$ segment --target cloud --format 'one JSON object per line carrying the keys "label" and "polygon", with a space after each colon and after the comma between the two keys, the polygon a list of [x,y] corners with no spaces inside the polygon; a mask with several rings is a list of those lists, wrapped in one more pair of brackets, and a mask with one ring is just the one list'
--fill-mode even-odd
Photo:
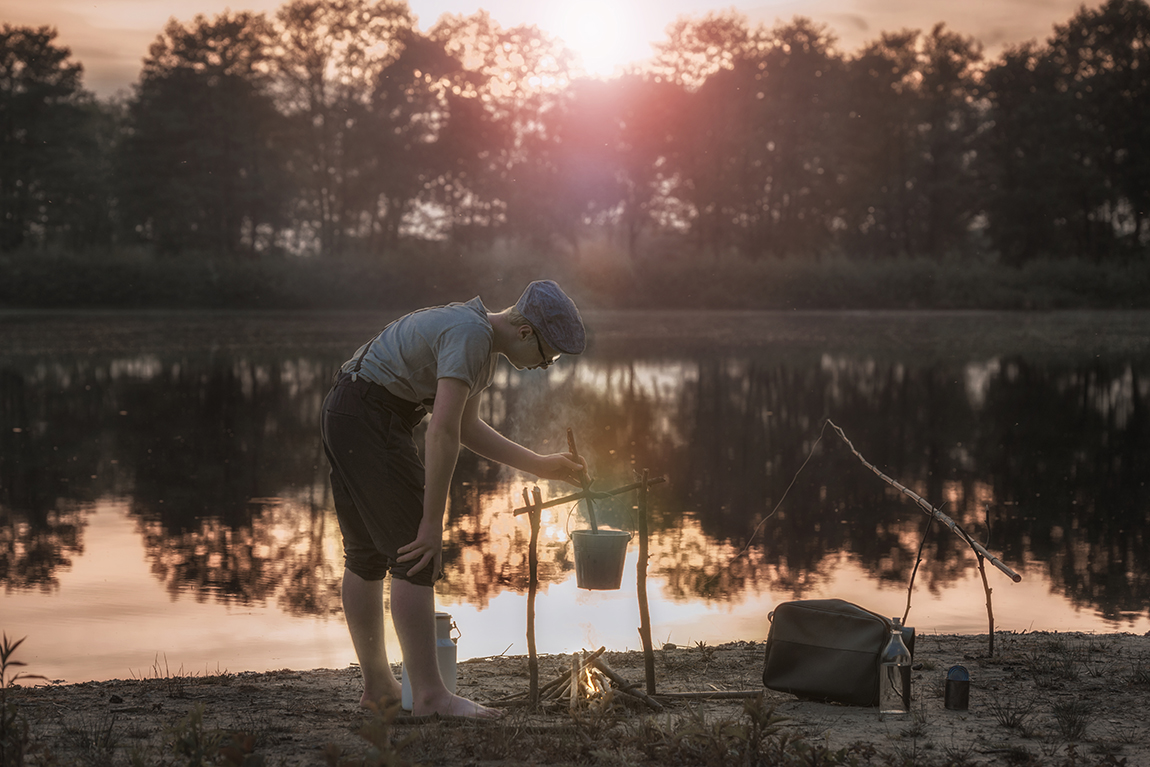
{"label": "cloud", "polygon": [[[771,26],[779,20],[788,21],[795,16],[804,16],[826,25],[839,40],[839,47],[845,51],[853,51],[882,34],[907,28],[927,31],[940,21],[955,32],[972,37],[982,43],[989,56],[1007,46],[1033,40],[1046,40],[1056,24],[1062,24],[1074,15],[1081,5],[1081,0],[968,0],[960,4],[949,0],[810,0],[806,2],[783,0],[779,2],[746,4],[735,8],[752,22]],[[718,0],[700,0],[701,5],[713,4],[712,10],[722,10]]]}
{"label": "cloud", "polygon": [[845,33],[868,34],[871,27],[866,18],[859,14],[849,13],[832,15],[828,20],[828,24],[833,28],[837,30],[841,30]]}
{"label": "cloud", "polygon": [[83,85],[103,98],[125,88],[137,78],[143,58],[151,41],[159,31],[158,27],[150,30],[118,27],[86,9],[100,6],[80,6],[86,10],[76,10],[78,4],[49,0],[34,2],[10,3],[10,9],[6,11],[6,23],[16,26],[37,28],[47,26],[57,29],[56,45],[68,48],[71,52],[71,60],[82,64],[84,72]]}
{"label": "cloud", "polygon": [[[84,87],[103,97],[112,95],[136,82],[149,46],[170,18],[190,20],[199,14],[211,17],[228,9],[228,0],[184,0],[161,2],[150,0],[103,0],[97,4],[72,0],[8,0],[5,10],[5,22],[14,26],[53,27],[59,32],[55,44],[70,48],[73,60],[84,66]],[[282,0],[243,0],[242,8],[272,13],[283,4]]]}
{"label": "cloud", "polygon": [[148,48],[156,34],[117,31],[112,40],[108,40],[106,36],[79,49],[73,48],[73,57],[84,65],[84,87],[102,97],[107,97],[127,88],[137,80]]}

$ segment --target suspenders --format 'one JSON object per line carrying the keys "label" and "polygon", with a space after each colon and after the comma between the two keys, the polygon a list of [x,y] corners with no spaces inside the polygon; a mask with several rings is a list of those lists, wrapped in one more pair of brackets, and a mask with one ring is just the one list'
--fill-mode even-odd
{"label": "suspenders", "polygon": [[372,344],[379,338],[383,331],[380,331],[380,333],[365,345],[363,350],[356,360],[355,365],[351,374],[351,379],[353,382],[358,380],[358,376],[363,360],[370,349]]}

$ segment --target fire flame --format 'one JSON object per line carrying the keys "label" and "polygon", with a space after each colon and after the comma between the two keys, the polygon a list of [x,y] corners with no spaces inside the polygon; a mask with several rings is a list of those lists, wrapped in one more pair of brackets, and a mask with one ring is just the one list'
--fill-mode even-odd
{"label": "fire flame", "polygon": [[581,681],[583,689],[587,691],[587,696],[594,696],[604,693],[608,688],[607,679],[602,673],[590,666],[585,666],[582,672],[582,677]]}

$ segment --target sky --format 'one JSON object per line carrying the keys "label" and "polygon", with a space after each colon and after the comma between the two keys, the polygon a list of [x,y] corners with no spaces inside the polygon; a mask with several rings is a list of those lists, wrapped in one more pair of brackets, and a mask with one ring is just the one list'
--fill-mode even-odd
{"label": "sky", "polygon": [[[681,16],[700,18],[710,12],[736,10],[754,25],[788,21],[798,14],[827,25],[839,40],[839,49],[850,53],[881,33],[905,28],[925,30],[942,21],[951,29],[981,41],[988,56],[996,56],[1006,46],[1049,37],[1055,24],[1063,24],[1082,6],[1082,0],[810,0],[748,0],[742,3],[720,0],[408,0],[421,30],[428,30],[443,13],[470,15],[483,8],[504,28],[530,23],[561,39],[582,56],[587,71],[608,76],[618,67],[643,61],[653,54],[652,44],[665,40],[667,27]],[[148,47],[170,17],[186,21],[201,13],[210,17],[229,9],[263,11],[272,15],[284,0],[0,0],[0,22],[18,26],[54,26],[58,31],[57,44],[71,48],[73,59],[84,65],[84,86],[104,97],[126,89],[135,82]],[[1092,0],[1086,4],[1096,8],[1100,0]]]}

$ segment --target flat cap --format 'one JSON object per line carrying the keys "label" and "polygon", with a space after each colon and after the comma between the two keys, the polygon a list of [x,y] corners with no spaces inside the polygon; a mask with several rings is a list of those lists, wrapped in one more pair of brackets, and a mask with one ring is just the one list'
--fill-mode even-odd
{"label": "flat cap", "polygon": [[580,314],[575,304],[553,280],[539,280],[529,284],[514,306],[521,315],[537,330],[542,338],[550,347],[564,354],[579,354],[583,352],[586,343],[585,330]]}

